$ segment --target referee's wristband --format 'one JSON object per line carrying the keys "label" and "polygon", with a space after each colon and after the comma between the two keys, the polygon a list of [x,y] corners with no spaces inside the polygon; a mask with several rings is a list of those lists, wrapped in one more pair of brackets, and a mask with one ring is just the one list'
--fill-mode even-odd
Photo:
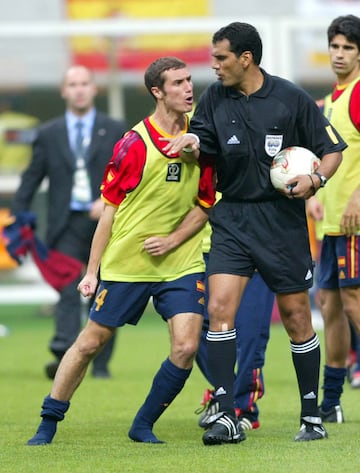
{"label": "referee's wristband", "polygon": [[[192,133],[187,133],[183,135],[186,136],[188,136],[194,138],[198,145],[200,144],[200,140],[198,136],[196,134]],[[188,146],[183,148],[182,147],[182,151],[184,151],[186,153],[190,153],[194,151],[192,147]]]}
{"label": "referee's wristband", "polygon": [[311,185],[312,195],[315,195],[316,191],[316,189],[313,178],[312,178],[311,174],[308,174],[309,177],[311,181]]}

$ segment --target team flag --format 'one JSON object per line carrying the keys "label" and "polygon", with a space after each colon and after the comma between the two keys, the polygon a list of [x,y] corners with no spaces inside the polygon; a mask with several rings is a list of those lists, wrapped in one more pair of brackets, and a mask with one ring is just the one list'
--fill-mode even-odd
{"label": "team flag", "polygon": [[23,262],[26,255],[30,254],[46,282],[59,292],[66,286],[75,280],[80,276],[83,266],[80,261],[63,253],[48,248],[35,234],[36,222],[36,215],[32,212],[25,211],[10,217],[8,224],[3,227],[1,237],[9,254],[19,265]]}

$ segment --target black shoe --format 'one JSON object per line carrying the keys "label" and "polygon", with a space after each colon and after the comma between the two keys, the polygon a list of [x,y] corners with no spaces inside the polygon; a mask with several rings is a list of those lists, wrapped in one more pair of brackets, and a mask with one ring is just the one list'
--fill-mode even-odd
{"label": "black shoe", "polygon": [[93,369],[92,372],[92,377],[102,379],[107,379],[111,378],[111,375],[108,369],[106,368],[104,369]]}
{"label": "black shoe", "polygon": [[224,414],[221,411],[219,414],[219,403],[214,396],[214,390],[206,389],[204,393],[203,398],[201,402],[202,407],[195,410],[195,414],[201,414],[201,415],[198,421],[198,425],[202,428],[207,429],[220,417]]}
{"label": "black shoe", "polygon": [[249,430],[256,429],[260,428],[260,423],[257,416],[256,417],[250,413],[246,412],[245,412],[238,416],[238,419],[243,430]]}
{"label": "black shoe", "polygon": [[237,419],[225,413],[221,413],[221,417],[216,420],[211,426],[204,434],[202,438],[204,445],[218,445],[226,443],[238,443],[245,440],[246,436],[239,423]]}
{"label": "black shoe", "polygon": [[54,379],[58,368],[60,364],[60,361],[58,360],[54,361],[53,361],[45,365],[45,370],[46,376],[50,379]]}
{"label": "black shoe", "polygon": [[356,369],[352,372],[351,377],[351,387],[356,389],[360,388],[360,370],[358,369],[358,365],[356,365]]}
{"label": "black shoe", "polygon": [[341,405],[336,405],[331,408],[327,411],[322,410],[321,406],[319,409],[319,412],[321,419],[323,422],[334,423],[344,423],[345,421]]}
{"label": "black shoe", "polygon": [[324,427],[321,422],[321,418],[313,417],[305,417],[301,419],[301,426],[299,431],[294,440],[297,441],[306,441],[319,440],[324,439],[329,437]]}
{"label": "black shoe", "polygon": [[210,401],[208,406],[204,412],[200,417],[198,421],[198,425],[202,428],[207,429],[217,421],[223,414],[222,412],[219,412],[219,403],[215,398]]}

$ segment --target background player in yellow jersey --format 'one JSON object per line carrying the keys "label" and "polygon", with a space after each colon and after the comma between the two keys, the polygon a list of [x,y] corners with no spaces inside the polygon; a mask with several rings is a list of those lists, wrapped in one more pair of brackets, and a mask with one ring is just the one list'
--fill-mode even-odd
{"label": "background player in yellow jersey", "polygon": [[[204,162],[183,163],[178,154],[166,154],[167,139],[187,132],[188,120],[186,114],[193,106],[193,86],[190,73],[185,63],[174,57],[164,57],[153,62],[145,72],[145,85],[157,103],[154,113],[139,123],[115,145],[113,156],[106,169],[102,187],[102,197],[106,205],[94,235],[86,274],[78,288],[84,296],[94,295],[98,282],[97,275],[100,266],[100,283],[87,325],[62,359],[50,393],[43,401],[41,414],[42,420],[36,434],[28,441],[28,445],[50,444],[56,432],[57,422],[62,420],[69,407],[72,395],[83,379],[89,363],[119,327],[127,323],[135,325],[141,317],[151,297],[157,311],[168,324],[171,344],[170,355],[162,364],[155,376],[149,394],[137,414],[129,432],[130,439],[141,442],[162,443],[153,432],[153,425],[167,407],[181,390],[191,371],[201,332],[204,304],[204,263],[202,255],[202,232],[198,231],[207,220],[206,209],[211,207],[215,199],[211,167]],[[165,241],[168,246],[159,253],[159,236],[170,235]]]}
{"label": "background player in yellow jersey", "polygon": [[324,370],[323,395],[320,411],[323,421],[342,423],[344,419],[340,401],[346,374],[346,363],[349,350],[350,336],[348,319],[360,334],[360,260],[359,256],[360,210],[360,187],[359,182],[360,160],[360,19],[352,14],[334,19],[327,30],[330,62],[337,79],[333,91],[324,99],[324,114],[348,144],[348,148],[343,151],[343,160],[337,171],[328,184],[324,180],[320,181],[322,188],[317,196],[308,200],[308,213],[321,223],[323,238],[318,275],[318,284],[320,291],[321,310],[324,322],[326,353],[326,362]]}

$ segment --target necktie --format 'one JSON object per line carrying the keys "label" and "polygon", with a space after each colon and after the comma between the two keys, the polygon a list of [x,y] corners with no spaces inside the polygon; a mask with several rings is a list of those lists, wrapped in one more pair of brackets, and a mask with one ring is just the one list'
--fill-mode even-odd
{"label": "necktie", "polygon": [[72,210],[83,211],[88,210],[91,203],[91,190],[89,174],[86,165],[85,156],[86,148],[84,144],[84,140],[83,129],[84,125],[79,121],[74,125],[77,131],[75,137],[74,150],[76,161],[76,169],[74,170],[72,194],[71,202],[70,206]]}
{"label": "necktie", "polygon": [[83,127],[84,125],[80,121],[75,124],[75,127],[77,131],[75,139],[75,152],[77,160],[82,160],[84,157],[84,142]]}

